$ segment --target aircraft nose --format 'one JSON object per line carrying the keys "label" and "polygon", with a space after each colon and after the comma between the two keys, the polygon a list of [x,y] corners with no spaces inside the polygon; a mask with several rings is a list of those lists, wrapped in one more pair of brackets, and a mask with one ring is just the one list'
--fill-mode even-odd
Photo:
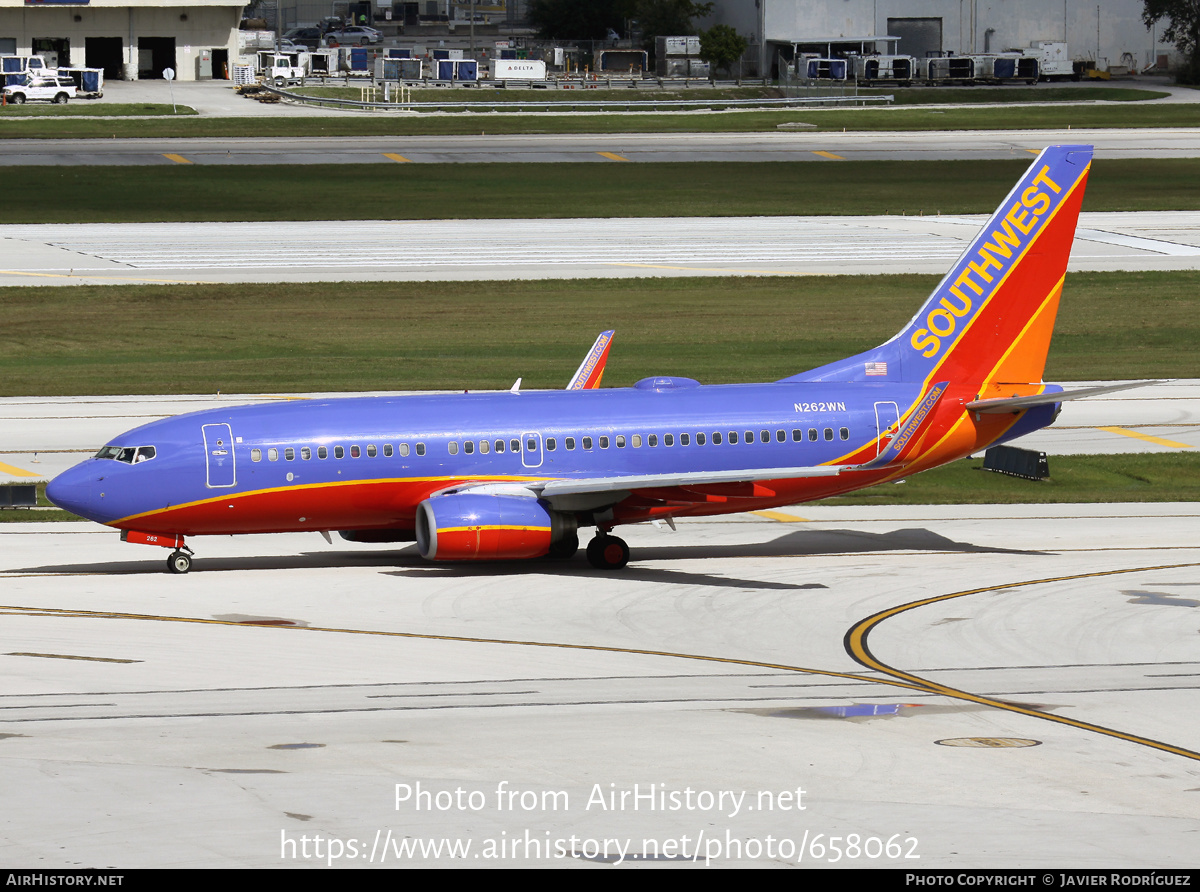
{"label": "aircraft nose", "polygon": [[97,513],[95,502],[95,495],[98,475],[85,466],[81,465],[67,470],[50,481],[46,488],[46,496],[55,505],[80,516],[95,520]]}

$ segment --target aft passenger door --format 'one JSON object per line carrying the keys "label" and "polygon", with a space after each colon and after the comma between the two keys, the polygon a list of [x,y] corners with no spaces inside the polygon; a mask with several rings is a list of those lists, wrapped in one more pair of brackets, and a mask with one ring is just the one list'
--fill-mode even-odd
{"label": "aft passenger door", "polygon": [[233,439],[230,425],[225,423],[203,425],[202,430],[205,449],[206,475],[206,486],[210,488],[233,487],[236,483],[235,456]]}

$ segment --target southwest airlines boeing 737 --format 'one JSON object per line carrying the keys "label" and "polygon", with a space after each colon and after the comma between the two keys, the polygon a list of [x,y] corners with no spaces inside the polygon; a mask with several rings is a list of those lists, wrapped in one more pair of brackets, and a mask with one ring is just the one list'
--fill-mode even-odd
{"label": "southwest airlines boeing 737", "polygon": [[586,554],[596,568],[619,569],[629,561],[629,548],[610,532],[618,525],[780,507],[848,492],[938,466],[1052,424],[1063,400],[1119,389],[1122,385],[1065,392],[1041,381],[1092,154],[1089,146],[1058,146],[1043,151],[906,327],[876,349],[771,383],[709,386],[681,377],[649,377],[628,388],[598,388],[612,333],[604,333],[566,390],[473,393],[296,401],[195,412],[150,423],[120,435],[89,459],[52,480],[46,494],[58,506],[120,530],[125,541],[169,547],[171,572],[188,572],[192,553],[184,538],[201,535],[309,531],[365,542],[416,541],[420,556],[433,561],[482,561],[570,556],[577,551],[579,527],[597,528]]}

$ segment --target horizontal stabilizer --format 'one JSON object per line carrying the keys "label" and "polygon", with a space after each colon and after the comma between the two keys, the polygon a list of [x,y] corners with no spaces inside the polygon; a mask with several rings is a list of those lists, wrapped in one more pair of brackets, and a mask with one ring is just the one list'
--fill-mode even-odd
{"label": "horizontal stabilizer", "polygon": [[1150,380],[1137,382],[1093,387],[1070,391],[1048,392],[1036,395],[1007,398],[993,398],[970,401],[965,405],[968,410],[983,414],[998,414],[1016,412],[1034,407],[1125,390],[1162,382],[1158,380]]}

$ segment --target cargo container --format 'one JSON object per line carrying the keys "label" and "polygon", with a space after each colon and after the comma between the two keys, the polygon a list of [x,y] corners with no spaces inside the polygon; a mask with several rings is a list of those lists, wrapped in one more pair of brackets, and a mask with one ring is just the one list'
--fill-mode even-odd
{"label": "cargo container", "polygon": [[1021,51],[1037,59],[1039,67],[1039,79],[1044,80],[1068,79],[1078,80],[1071,58],[1068,54],[1066,42],[1060,41],[1041,40],[1032,42],[1029,49]]}
{"label": "cargo container", "polygon": [[492,62],[493,78],[497,80],[517,79],[522,80],[546,80],[546,62],[538,60],[519,60],[499,59]]}
{"label": "cargo container", "polygon": [[905,85],[912,83],[915,73],[916,61],[912,56],[892,55],[874,55],[872,56],[856,56],[852,58],[854,76],[859,82],[866,83],[884,82]]}
{"label": "cargo container", "polygon": [[77,97],[82,98],[99,98],[103,97],[104,70],[97,68],[60,68],[58,72],[59,76],[70,77],[77,89]]}
{"label": "cargo container", "polygon": [[601,50],[594,53],[596,71],[641,73],[648,70],[648,52],[641,50],[620,49],[622,50]]}
{"label": "cargo container", "polygon": [[811,58],[807,60],[806,77],[812,79],[843,81],[847,79],[848,68],[846,59]]}

